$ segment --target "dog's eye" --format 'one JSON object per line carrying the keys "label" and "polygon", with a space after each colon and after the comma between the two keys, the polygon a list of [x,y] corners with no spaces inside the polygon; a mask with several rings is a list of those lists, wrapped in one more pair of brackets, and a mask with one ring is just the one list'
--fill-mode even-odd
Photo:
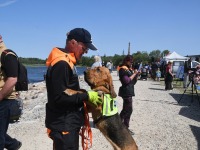
{"label": "dog's eye", "polygon": [[100,72],[100,68],[98,66],[97,71],[98,72]]}

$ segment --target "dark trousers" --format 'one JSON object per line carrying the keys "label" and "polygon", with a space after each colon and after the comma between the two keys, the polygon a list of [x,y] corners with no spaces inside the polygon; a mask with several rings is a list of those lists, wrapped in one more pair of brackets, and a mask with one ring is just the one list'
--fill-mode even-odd
{"label": "dark trousers", "polygon": [[172,78],[171,74],[167,73],[165,79],[165,90],[172,90],[173,89],[172,86],[173,76]]}
{"label": "dark trousers", "polygon": [[19,142],[15,139],[10,137],[7,133],[8,128],[9,124],[10,112],[10,106],[13,101],[14,100],[3,100],[1,101],[0,102],[0,150],[4,150],[4,148],[8,149],[9,150],[15,150],[17,146],[18,148]]}
{"label": "dark trousers", "polygon": [[123,97],[123,108],[120,114],[121,119],[124,124],[128,129],[129,126],[130,118],[133,110],[132,103],[132,97]]}
{"label": "dark trousers", "polygon": [[53,150],[78,150],[79,148],[79,130],[74,130],[76,131],[70,131],[68,134],[64,134],[60,132],[55,131],[51,131],[49,137],[50,135],[50,137],[53,141]]}

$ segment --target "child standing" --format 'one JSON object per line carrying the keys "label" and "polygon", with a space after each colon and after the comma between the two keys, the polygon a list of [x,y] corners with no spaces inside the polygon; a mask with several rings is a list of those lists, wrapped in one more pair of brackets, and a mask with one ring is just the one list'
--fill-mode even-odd
{"label": "child standing", "polygon": [[157,81],[160,81],[161,73],[160,68],[158,68],[158,70],[156,72],[156,77]]}

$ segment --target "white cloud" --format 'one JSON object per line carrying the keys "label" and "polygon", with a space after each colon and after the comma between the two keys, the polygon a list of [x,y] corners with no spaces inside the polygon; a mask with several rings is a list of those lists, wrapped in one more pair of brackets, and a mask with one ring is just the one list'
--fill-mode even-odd
{"label": "white cloud", "polygon": [[5,7],[10,5],[16,2],[18,0],[7,0],[2,2],[1,0],[0,3],[0,7]]}

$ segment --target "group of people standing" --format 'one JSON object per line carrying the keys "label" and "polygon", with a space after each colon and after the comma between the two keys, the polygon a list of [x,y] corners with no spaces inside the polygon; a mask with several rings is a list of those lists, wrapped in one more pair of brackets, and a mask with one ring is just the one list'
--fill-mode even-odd
{"label": "group of people standing", "polygon": [[184,78],[183,87],[186,88],[189,86],[188,83],[193,80],[194,84],[196,84],[196,85],[200,83],[200,65],[198,65],[194,68],[192,68],[191,63],[191,58],[187,61],[185,61],[184,66]]}
{"label": "group of people standing", "polygon": [[[64,48],[54,47],[47,58],[46,64],[48,68],[45,78],[47,90],[47,97],[45,121],[45,125],[47,129],[48,136],[53,140],[53,150],[64,150],[71,149],[75,150],[79,149],[79,132],[84,123],[84,102],[89,101],[96,106],[102,104],[102,100],[95,91],[87,91],[80,88],[78,77],[76,70],[76,62],[81,59],[82,55],[88,52],[89,49],[93,50],[97,50],[91,39],[91,34],[85,28],[75,28],[67,33],[66,43]],[[17,94],[14,89],[14,87],[17,81],[17,58],[11,55],[8,55],[6,61],[4,68],[5,69],[0,71],[6,74],[0,78],[1,83],[0,88],[0,150],[6,149],[11,150],[16,150],[20,148],[23,143],[11,137],[7,134],[9,124],[10,110],[10,106],[12,102],[12,99],[16,99]],[[134,86],[137,82],[138,77],[140,73],[136,67],[134,70],[132,66],[133,62],[133,57],[130,55],[126,55],[118,69],[119,79],[122,85],[119,89],[118,96],[122,97],[123,101],[123,107],[120,113],[120,115],[122,122],[129,130],[131,134],[135,134],[129,128],[130,118],[133,111],[133,96],[135,96]],[[80,90],[84,93],[78,93],[72,96],[68,95],[64,92],[67,89]],[[94,59],[95,61],[91,68],[102,66],[100,57],[95,55]],[[172,75],[170,63],[167,69],[166,79],[170,80]],[[6,48],[1,37],[0,42],[0,52],[2,53]],[[112,63],[110,60],[105,66],[112,72]],[[166,80],[166,89],[170,89],[172,88],[168,81]],[[2,81],[6,81],[3,84]]]}
{"label": "group of people standing", "polygon": [[[79,132],[84,122],[84,108],[83,110],[84,101],[89,101],[96,106],[102,104],[102,100],[95,91],[89,91],[81,90],[85,92],[76,94],[72,96],[67,95],[64,91],[67,89],[80,90],[79,82],[77,73],[75,65],[77,61],[81,59],[82,55],[88,52],[89,49],[93,50],[97,50],[97,49],[92,42],[91,38],[91,34],[86,29],[82,28],[75,28],[67,33],[66,44],[64,48],[54,47],[50,53],[46,62],[48,68],[46,76],[47,97],[46,110],[45,121],[45,125],[47,129],[48,136],[53,140],[53,150],[66,150],[70,149],[77,150],[79,149]],[[8,149],[9,150],[18,150],[22,146],[22,142],[18,141],[17,139],[13,138],[7,134],[9,123],[10,118],[11,106],[16,98],[20,95],[15,90],[15,85],[17,81],[18,75],[18,61],[16,56],[12,55],[6,55],[4,62],[4,66],[1,65],[0,70],[0,150]],[[1,37],[0,38],[0,55],[7,49]]]}
{"label": "group of people standing", "polygon": [[94,55],[94,62],[91,67],[92,70],[94,67],[99,67],[104,66],[109,69],[110,73],[112,73],[113,69],[113,64],[111,60],[109,60],[105,65],[103,61],[102,63],[101,57],[96,55],[95,57]]}
{"label": "group of people standing", "polygon": [[[102,104],[102,100],[95,91],[87,91],[83,90],[85,93],[80,93],[70,96],[64,92],[67,88],[75,90],[81,90],[79,85],[78,76],[76,72],[75,65],[78,60],[80,60],[83,54],[88,52],[89,49],[94,50],[98,50],[92,43],[90,32],[85,29],[81,28],[76,28],[68,32],[67,37],[66,44],[65,48],[60,48],[56,47],[52,49],[51,53],[50,53],[46,63],[48,67],[46,78],[47,94],[48,100],[46,106],[46,114],[45,125],[46,125],[49,137],[53,140],[53,146],[54,150],[65,150],[70,149],[77,150],[79,146],[79,132],[84,122],[84,111],[83,109],[84,101],[89,101],[95,105]],[[127,92],[122,94],[123,102],[123,108],[120,114],[122,121],[127,128],[129,128],[129,123],[132,112],[132,96],[135,96],[134,89],[134,84],[136,83],[138,71],[130,69],[133,61],[131,56],[127,56],[124,60],[120,70],[119,71],[120,80],[122,84],[122,90]],[[99,56],[95,56],[94,59],[95,61],[91,68],[102,66]],[[107,62],[107,66],[110,71],[112,71],[110,66]]]}
{"label": "group of people standing", "polygon": [[[189,85],[188,86],[188,81],[192,81],[192,79],[194,83],[199,84],[200,82],[200,65],[197,65],[195,69],[194,67],[192,70],[191,63],[191,57],[189,60],[184,62],[184,68],[183,72],[184,72],[183,84],[183,88],[187,88]],[[165,76],[165,90],[173,90],[173,86],[172,84],[174,76],[172,70],[172,62],[169,61],[166,66],[165,74],[164,78]]]}

